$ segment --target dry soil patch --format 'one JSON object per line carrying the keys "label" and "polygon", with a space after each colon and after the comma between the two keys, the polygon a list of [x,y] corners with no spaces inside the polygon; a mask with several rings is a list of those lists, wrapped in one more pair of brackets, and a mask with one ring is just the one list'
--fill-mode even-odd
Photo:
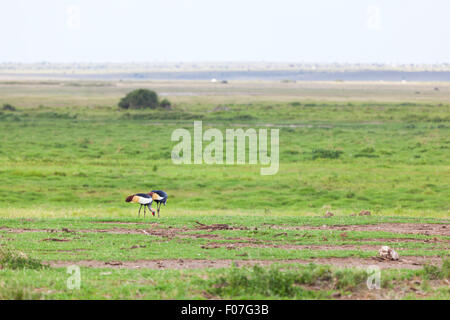
{"label": "dry soil patch", "polygon": [[65,267],[71,265],[76,265],[85,267],[106,268],[122,268],[137,269],[141,268],[158,269],[194,269],[230,267],[233,263],[239,266],[252,266],[258,264],[264,266],[270,265],[274,263],[290,263],[307,264],[312,263],[324,265],[331,265],[341,267],[356,267],[365,268],[371,265],[379,266],[381,269],[394,268],[398,268],[417,269],[428,263],[435,265],[439,265],[443,262],[440,257],[408,256],[396,261],[391,261],[374,258],[323,258],[282,260],[256,260],[252,259],[246,260],[239,260],[223,259],[215,260],[193,259],[171,259],[149,260],[125,261],[111,261],[107,262],[94,260],[68,261],[49,261],[48,264],[53,267]]}

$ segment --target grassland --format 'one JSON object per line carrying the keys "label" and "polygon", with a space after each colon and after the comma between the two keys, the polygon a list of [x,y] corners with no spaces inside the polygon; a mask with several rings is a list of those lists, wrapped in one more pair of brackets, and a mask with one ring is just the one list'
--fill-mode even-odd
{"label": "grassland", "polygon": [[[433,218],[351,217],[306,217],[212,216],[194,217],[181,216],[164,218],[152,223],[135,218],[65,218],[1,219],[0,237],[4,246],[0,248],[1,280],[0,298],[8,299],[89,299],[172,299],[269,298],[273,299],[350,298],[427,298],[448,299],[449,264],[447,259],[450,237],[442,227],[442,220]],[[370,264],[381,267],[382,290],[370,290],[366,288],[366,269]],[[378,247],[387,243],[394,246],[401,256],[401,262],[389,262],[376,259]],[[66,266],[80,266],[81,289],[67,289],[68,276]],[[377,226],[381,224],[407,225],[409,229],[392,231],[382,230],[358,231],[357,227]],[[2,260],[2,251],[9,250],[12,254]],[[436,227],[426,232],[420,231],[426,225]],[[216,221],[221,221],[221,229],[214,226]],[[42,266],[39,260],[47,261]],[[448,220],[444,226],[449,227]]]}
{"label": "grassland", "polygon": [[[289,84],[239,83],[220,87],[196,83],[30,82],[10,81],[0,83],[0,104],[11,103],[17,110],[0,110],[0,249],[23,253],[23,261],[6,254],[0,273],[0,298],[289,298],[448,298],[448,246],[450,239],[449,223],[450,175],[448,156],[450,125],[450,86],[446,84]],[[280,128],[280,170],[275,176],[260,176],[260,165],[174,165],[170,157],[175,142],[170,141],[172,130],[183,127],[192,130],[193,120],[202,120],[205,128]],[[120,111],[116,106],[119,97],[136,86],[153,87],[176,103],[169,111]],[[123,201],[128,194],[150,190],[159,187],[169,193],[168,205],[161,210],[162,218],[137,218],[137,208]],[[365,289],[366,272],[353,267],[365,267],[371,263],[383,268],[383,287],[377,292]],[[82,286],[80,290],[67,290],[65,267],[72,264],[82,267]],[[398,263],[375,260],[378,248],[386,244],[393,246],[404,260]],[[371,211],[371,216],[352,215],[364,209]],[[49,267],[26,263],[29,257]],[[322,217],[327,209],[335,214],[331,219]],[[226,224],[224,229],[207,228],[215,224]],[[233,260],[239,267],[230,267]]]}

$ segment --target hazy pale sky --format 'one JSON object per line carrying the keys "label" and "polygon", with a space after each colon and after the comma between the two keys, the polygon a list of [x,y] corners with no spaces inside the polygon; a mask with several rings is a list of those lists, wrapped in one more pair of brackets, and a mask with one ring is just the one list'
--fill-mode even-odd
{"label": "hazy pale sky", "polygon": [[167,62],[190,61],[264,61],[291,62],[431,63],[450,62],[450,0],[444,0],[290,0],[67,0],[24,0],[14,1],[0,0],[0,62]]}

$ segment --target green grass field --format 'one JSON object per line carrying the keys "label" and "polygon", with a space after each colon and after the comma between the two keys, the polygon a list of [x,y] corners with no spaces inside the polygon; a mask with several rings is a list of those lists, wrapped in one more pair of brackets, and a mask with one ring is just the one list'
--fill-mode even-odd
{"label": "green grass field", "polygon": [[[229,96],[223,88],[216,96],[208,84],[144,83],[143,87],[165,88],[176,107],[169,111],[120,111],[115,104],[120,96],[139,84],[77,83],[51,84],[32,82],[0,82],[0,251],[0,299],[155,299],[268,298],[283,299],[350,298],[375,299],[431,298],[448,299],[450,225],[448,200],[450,196],[450,104],[445,83],[435,97],[431,86],[416,84],[410,89],[425,92],[426,100],[395,85],[372,86],[368,89],[334,84],[306,88],[276,84],[264,94],[251,97],[259,88],[266,88],[267,84],[233,84]],[[280,168],[275,176],[260,176],[261,165],[174,165],[171,160],[171,133],[178,128],[193,130],[193,120],[202,120],[204,129],[251,128],[280,128]],[[138,192],[148,192],[153,189],[164,189],[169,195],[167,206],[162,208],[160,218],[137,216],[138,206],[124,202],[126,196]],[[372,264],[382,267],[382,289],[369,291],[365,286],[367,275],[364,268]],[[399,252],[402,260],[398,263],[375,260],[381,245],[389,245]],[[81,265],[81,289],[68,289],[66,266]],[[185,97],[175,95],[181,88],[194,94]],[[11,103],[17,110],[1,110],[2,103]],[[360,210],[370,210],[371,216],[358,216]],[[302,99],[301,90],[308,90],[308,98]],[[342,91],[355,92],[348,100]],[[335,214],[329,218],[323,217],[327,210]],[[224,223],[226,228],[207,227]],[[212,95],[202,96],[201,92],[212,91]]]}

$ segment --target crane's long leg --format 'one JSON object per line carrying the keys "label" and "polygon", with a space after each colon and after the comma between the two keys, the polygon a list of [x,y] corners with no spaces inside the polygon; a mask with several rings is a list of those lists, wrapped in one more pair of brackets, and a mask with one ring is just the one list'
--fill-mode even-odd
{"label": "crane's long leg", "polygon": [[144,220],[145,218],[146,210],[146,206],[144,204]]}
{"label": "crane's long leg", "polygon": [[157,205],[158,217],[159,219],[160,215],[160,209],[161,203],[160,201]]}
{"label": "crane's long leg", "polygon": [[138,214],[139,219],[140,217],[140,213],[142,206],[141,204],[140,206]]}

